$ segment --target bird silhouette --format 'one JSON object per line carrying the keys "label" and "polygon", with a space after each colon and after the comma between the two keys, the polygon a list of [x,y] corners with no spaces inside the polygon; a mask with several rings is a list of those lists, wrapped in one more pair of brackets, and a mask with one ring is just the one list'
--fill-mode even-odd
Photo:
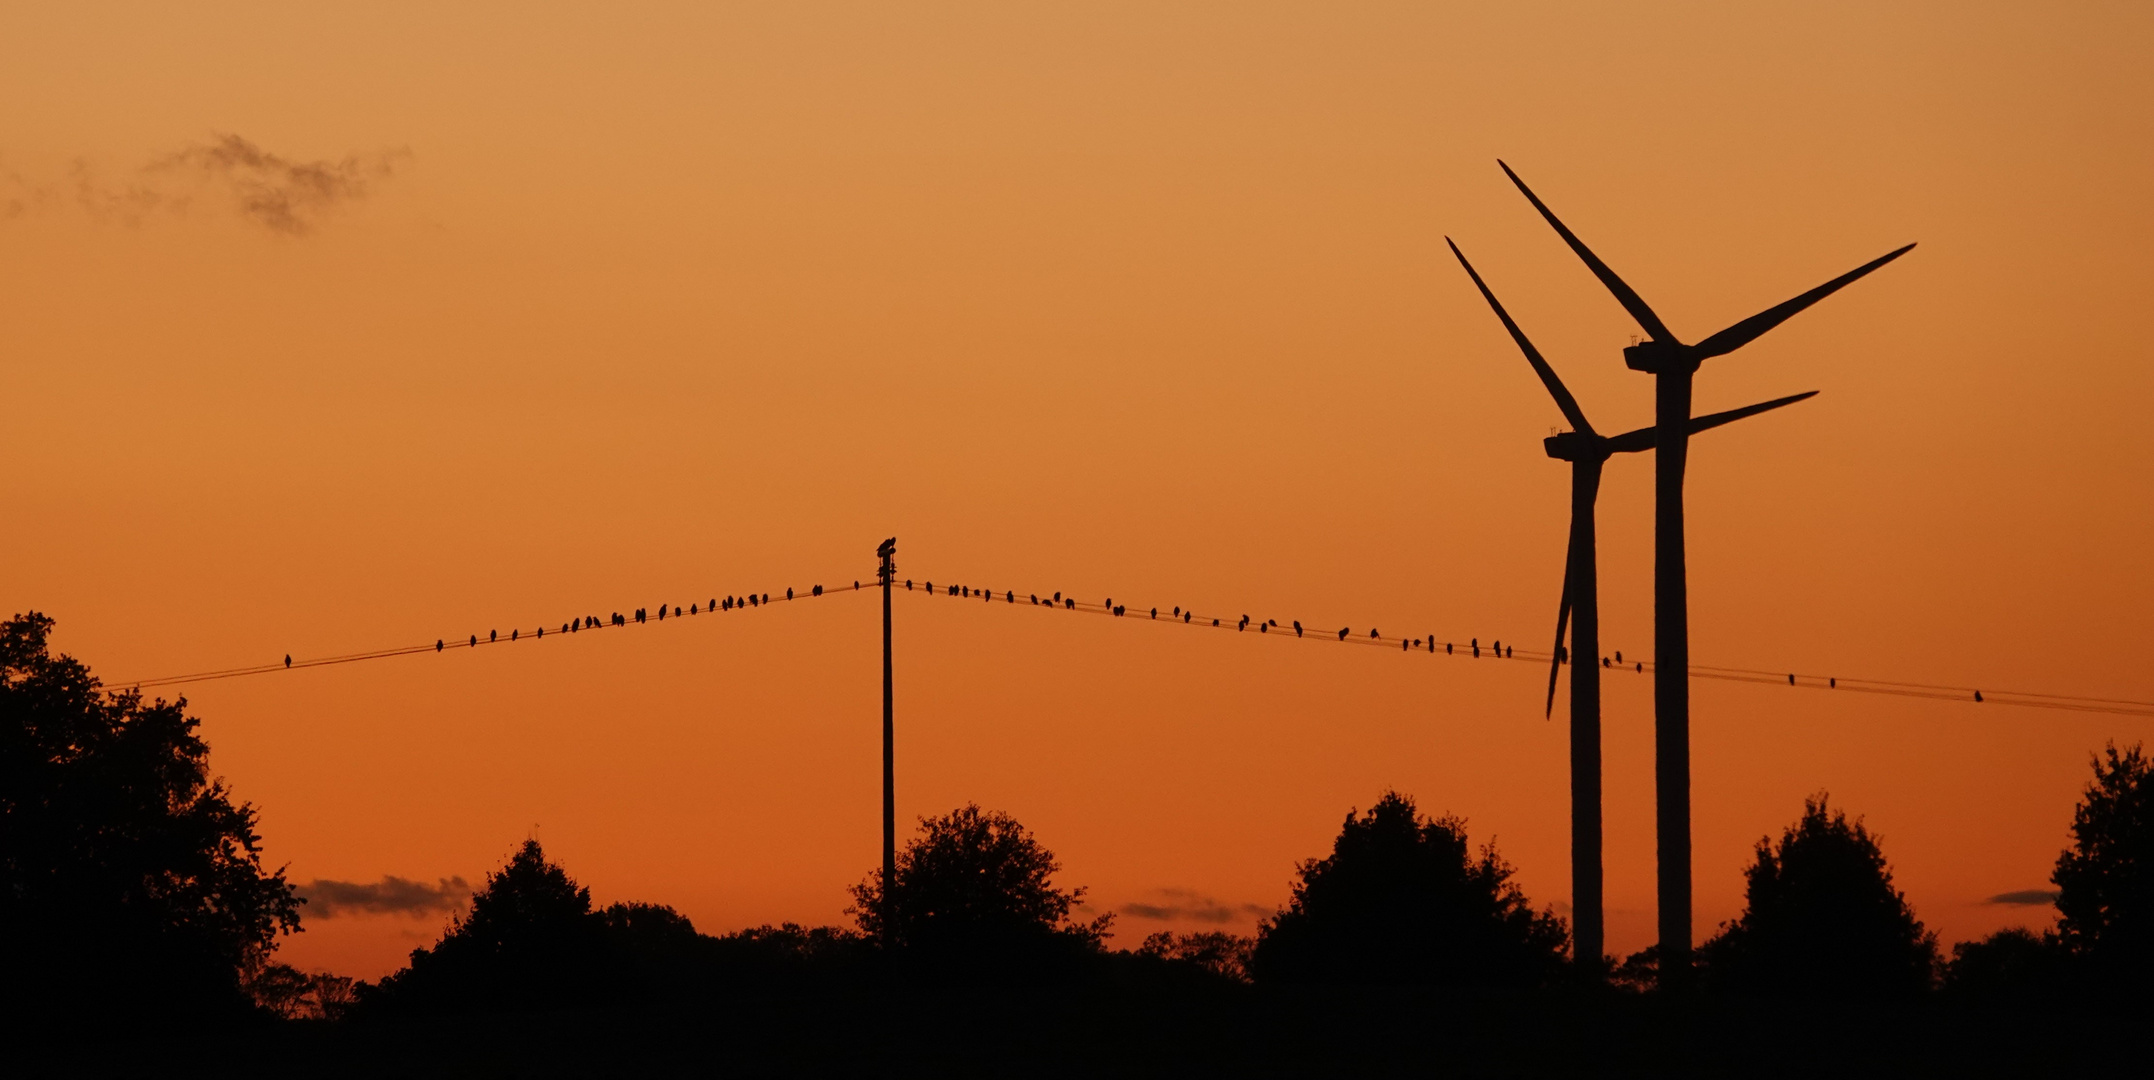
{"label": "bird silhouette", "polygon": [[1292,622],[1292,627],[1297,637],[1301,637],[1303,633],[1303,628],[1301,623],[1297,620]]}
{"label": "bird silhouette", "polygon": [[292,657],[287,653],[284,657],[284,667],[289,668],[292,663]]}

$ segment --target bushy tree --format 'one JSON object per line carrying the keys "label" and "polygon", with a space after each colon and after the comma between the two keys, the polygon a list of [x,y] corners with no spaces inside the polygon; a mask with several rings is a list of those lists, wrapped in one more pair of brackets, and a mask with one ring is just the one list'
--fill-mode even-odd
{"label": "bushy tree", "polygon": [[1250,964],[1256,981],[1507,986],[1531,985],[1551,980],[1562,970],[1568,934],[1564,923],[1552,914],[1534,911],[1491,842],[1476,853],[1469,845],[1465,821],[1454,817],[1422,818],[1409,798],[1389,791],[1364,816],[1349,811],[1330,856],[1301,863],[1288,906],[1261,926]]}
{"label": "bushy tree", "polygon": [[2051,880],[2058,887],[2059,939],[2084,972],[2106,987],[2144,992],[2154,988],[2154,767],[2138,744],[2120,752],[2113,742],[2093,763],[2095,774],[2074,814],[2071,846],[2060,855]]}
{"label": "bushy tree", "polygon": [[[561,867],[548,861],[538,840],[530,839],[473,896],[469,912],[456,917],[437,945],[412,951],[409,967],[387,977],[365,996],[369,1005],[390,1009],[430,1011],[554,1004],[596,998],[611,989],[603,917],[593,911],[589,889],[578,885]],[[663,921],[624,915],[621,923]]]}
{"label": "bushy tree", "polygon": [[879,871],[851,888],[854,904],[849,910],[863,934],[897,950],[952,958],[1015,959],[1060,947],[1097,951],[1112,917],[1106,915],[1089,922],[1073,921],[1071,912],[1086,890],[1058,888],[1051,879],[1060,869],[1053,855],[1011,815],[969,804],[940,817],[921,818],[920,833],[898,853],[894,886],[886,895]]}
{"label": "bushy tree", "polygon": [[0,978],[17,999],[61,1006],[86,994],[107,1008],[242,1007],[242,981],[265,964],[278,934],[299,929],[299,901],[280,871],[264,871],[253,806],[239,801],[208,770],[208,750],[184,701],[144,701],[138,692],[106,692],[83,664],[47,648],[54,620],[33,611],[0,624]]}
{"label": "bushy tree", "polygon": [[1803,814],[1775,846],[1768,837],[1758,841],[1755,862],[1747,871],[1745,912],[1701,949],[1710,980],[1722,988],[1757,993],[1819,996],[1885,996],[1917,993],[1931,987],[1937,965],[1937,945],[1892,882],[1892,874],[1877,840],[1859,819],[1850,823],[1844,811],[1829,809],[1827,795],[1806,800]]}

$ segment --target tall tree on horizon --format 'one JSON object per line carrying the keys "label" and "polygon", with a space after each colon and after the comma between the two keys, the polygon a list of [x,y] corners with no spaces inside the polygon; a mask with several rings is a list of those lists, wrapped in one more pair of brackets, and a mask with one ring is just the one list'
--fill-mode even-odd
{"label": "tall tree on horizon", "polygon": [[17,1003],[71,1009],[92,1001],[107,1009],[244,1009],[243,981],[266,963],[278,935],[300,929],[299,900],[281,870],[264,870],[255,807],[240,801],[209,771],[208,750],[183,699],[144,701],[137,691],[106,692],[84,664],[48,648],[55,620],[33,610],[0,623],[0,980]]}
{"label": "tall tree on horizon", "polygon": [[1529,986],[1555,980],[1564,969],[1568,929],[1558,916],[1534,910],[1491,843],[1473,850],[1462,818],[1423,818],[1409,797],[1387,791],[1365,815],[1349,811],[1329,857],[1302,862],[1288,905],[1261,926],[1250,966],[1257,982],[1415,984]]}
{"label": "tall tree on horizon", "polygon": [[1746,870],[1745,909],[1700,949],[1709,982],[1725,989],[1774,995],[1876,997],[1918,993],[1931,987],[1940,963],[1935,933],[1928,932],[1896,886],[1876,836],[1859,819],[1851,821],[1822,794],[1805,800],[1803,813],[1775,845],[1769,837],[1759,839],[1754,864]]}
{"label": "tall tree on horizon", "polygon": [[2060,854],[2051,881],[2058,887],[2059,941],[2101,983],[2142,991],[2154,987],[2154,766],[2138,743],[2120,751],[2112,741],[2093,762],[2094,775],[2073,814],[2072,845]]}

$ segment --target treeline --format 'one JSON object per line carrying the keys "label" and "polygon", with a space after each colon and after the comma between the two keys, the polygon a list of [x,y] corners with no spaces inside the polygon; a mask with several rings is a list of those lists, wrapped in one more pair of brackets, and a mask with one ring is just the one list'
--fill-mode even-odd
{"label": "treeline", "polygon": [[[1353,986],[1663,996],[1653,949],[1625,958],[1574,958],[1566,922],[1524,895],[1494,844],[1472,845],[1463,819],[1426,816],[1398,792],[1346,814],[1329,853],[1297,865],[1286,902],[1250,935],[1155,933],[1132,948],[1114,948],[1112,916],[1082,917],[1084,889],[1063,885],[1053,852],[1010,815],[968,805],[920,822],[887,886],[876,871],[851,888],[850,926],[807,928],[790,924],[712,936],[660,903],[601,905],[534,841],[526,841],[481,887],[434,945],[414,951],[408,966],[374,984],[302,973],[272,960],[277,935],[298,929],[302,903],[281,873],[262,866],[253,810],[214,779],[185,705],[104,692],[81,664],[47,650],[51,620],[33,613],[0,625],[0,963],[10,1016],[255,1013],[291,1018],[450,1015],[854,986],[1009,985],[1194,988]],[[2098,758],[2054,872],[2056,928],[2040,934],[2015,929],[1943,950],[1898,889],[1877,836],[1819,794],[1777,838],[1762,838],[1746,874],[1745,910],[1700,947],[1693,996],[1730,998],[2005,1000],[2139,997],[2154,989],[2154,774],[2141,749],[2110,747]]]}

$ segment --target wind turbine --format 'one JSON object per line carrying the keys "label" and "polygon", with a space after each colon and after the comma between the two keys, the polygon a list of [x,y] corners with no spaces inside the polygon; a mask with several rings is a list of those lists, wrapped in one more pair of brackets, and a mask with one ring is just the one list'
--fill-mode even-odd
{"label": "wind turbine", "polygon": [[1702,361],[1732,352],[1829,295],[1903,255],[1916,245],[1906,245],[1780,304],[1727,327],[1692,345],[1679,340],[1636,292],[1574,235],[1504,162],[1498,161],[1506,174],[1647,334],[1649,339],[1624,349],[1626,366],[1656,376],[1655,713],[1659,968],[1664,983],[1687,982],[1692,958],[1692,885],[1691,862],[1687,594],[1682,487],[1687,455],[1693,377]]}
{"label": "wind turbine", "polygon": [[[1658,430],[1648,426],[1611,437],[1597,434],[1574,397],[1453,242],[1446,238],[1449,246],[1542,381],[1573,430],[1544,439],[1546,455],[1572,464],[1571,515],[1564,577],[1544,714],[1551,715],[1557,681],[1565,656],[1564,639],[1567,622],[1571,633],[1570,748],[1574,962],[1584,970],[1598,970],[1604,955],[1600,700],[1596,531],[1596,500],[1604,463],[1614,454],[1638,452],[1655,447]],[[1691,419],[1685,427],[1692,434],[1813,397],[1814,391]]]}

